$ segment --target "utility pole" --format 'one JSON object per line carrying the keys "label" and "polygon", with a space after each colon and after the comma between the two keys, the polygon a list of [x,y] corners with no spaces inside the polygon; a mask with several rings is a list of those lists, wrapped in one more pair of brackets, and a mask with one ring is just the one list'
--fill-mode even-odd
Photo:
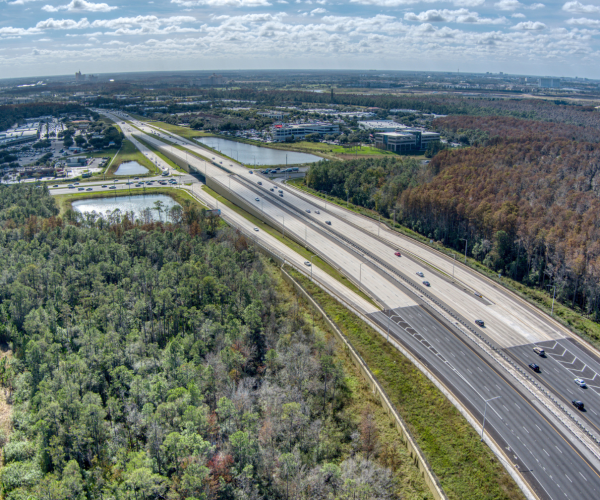
{"label": "utility pole", "polygon": [[551,316],[553,316],[553,311],[554,307],[555,297],[556,286],[554,285],[545,285],[548,287],[553,287],[553,298],[552,303]]}
{"label": "utility pole", "polygon": [[459,239],[465,241],[465,265],[467,262],[467,253],[468,243],[468,239],[464,238],[461,238]]}

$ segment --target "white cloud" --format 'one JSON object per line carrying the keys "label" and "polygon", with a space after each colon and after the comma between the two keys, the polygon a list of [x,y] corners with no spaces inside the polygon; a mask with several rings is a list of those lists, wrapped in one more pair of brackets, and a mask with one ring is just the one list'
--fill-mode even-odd
{"label": "white cloud", "polygon": [[455,6],[464,7],[475,7],[484,4],[485,0],[455,0],[452,2]]}
{"label": "white cloud", "polygon": [[42,1],[40,0],[15,0],[11,2],[8,2],[8,5],[22,5],[33,2],[38,1]]}
{"label": "white cloud", "polygon": [[541,3],[536,3],[529,5],[527,8],[531,10],[535,10],[540,9],[545,7],[545,4]]}
{"label": "white cloud", "polygon": [[47,12],[57,12],[61,10],[72,11],[101,12],[109,12],[118,8],[119,7],[114,6],[110,6],[105,3],[98,3],[88,2],[85,0],[72,0],[69,4],[55,7],[50,5],[46,5],[41,9]]}
{"label": "white cloud", "polygon": [[90,27],[90,24],[86,18],[83,18],[79,21],[75,21],[70,19],[56,20],[50,18],[46,20],[38,22],[35,27],[36,29],[43,30],[54,29],[58,30],[71,29],[82,29]]}
{"label": "white cloud", "polygon": [[510,16],[513,18],[525,18],[526,16],[522,13],[514,13]]}
{"label": "white cloud", "polygon": [[500,10],[508,11],[512,11],[525,6],[523,4],[517,0],[500,0],[500,1],[494,4],[494,6],[498,8]]}
{"label": "white cloud", "polygon": [[322,8],[316,8],[310,12],[310,15],[313,16],[323,14],[327,12],[326,9]]}
{"label": "white cloud", "polygon": [[516,30],[537,31],[546,29],[547,27],[545,24],[540,22],[527,21],[525,22],[521,22],[516,25],[510,29]]}
{"label": "white cloud", "polygon": [[485,18],[480,18],[478,13],[470,12],[466,9],[450,10],[445,9],[443,10],[429,10],[418,14],[412,13],[406,13],[403,18],[408,21],[429,22],[453,22],[460,23],[483,24],[504,24],[508,21],[504,17],[495,19]]}
{"label": "white cloud", "polygon": [[596,20],[584,18],[575,19],[573,18],[566,21],[566,23],[570,25],[583,26],[587,26],[596,28],[600,28],[600,20]]}
{"label": "white cloud", "polygon": [[594,13],[600,13],[600,6],[592,5],[585,5],[577,1],[571,1],[563,4],[562,10],[572,13],[581,13],[585,14]]}
{"label": "white cloud", "polygon": [[207,5],[205,6],[222,7],[226,6],[229,7],[250,7],[269,6],[272,4],[265,0],[171,0],[171,2],[182,6],[189,7]]}

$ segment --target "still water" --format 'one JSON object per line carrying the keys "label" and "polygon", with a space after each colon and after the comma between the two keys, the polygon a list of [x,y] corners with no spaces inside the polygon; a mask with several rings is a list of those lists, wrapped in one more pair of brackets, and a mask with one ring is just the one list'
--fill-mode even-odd
{"label": "still water", "polygon": [[143,210],[147,208],[151,209],[151,216],[153,220],[159,220],[159,214],[155,207],[155,202],[159,201],[163,204],[160,216],[160,220],[164,221],[168,220],[167,213],[171,207],[180,205],[169,196],[161,194],[150,194],[148,195],[120,196],[118,197],[81,200],[72,203],[73,210],[83,213],[88,212],[95,212],[100,215],[104,216],[112,214],[115,210],[119,209],[121,214],[128,212],[133,212],[136,218],[140,217]]}
{"label": "still water", "polygon": [[148,174],[149,170],[135,161],[128,161],[130,162],[125,162],[120,165],[114,175],[121,176],[135,175],[139,175]]}
{"label": "still water", "polygon": [[257,165],[285,165],[287,156],[287,165],[310,163],[314,163],[323,159],[315,155],[256,146],[220,138],[212,137],[203,137],[196,140],[248,166]]}

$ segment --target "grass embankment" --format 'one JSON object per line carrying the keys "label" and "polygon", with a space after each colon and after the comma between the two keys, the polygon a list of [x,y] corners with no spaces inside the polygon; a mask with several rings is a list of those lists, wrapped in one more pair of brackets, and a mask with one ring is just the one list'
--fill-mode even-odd
{"label": "grass embankment", "polygon": [[144,140],[138,135],[134,137],[141,143],[153,152],[153,153],[160,158],[172,168],[177,171],[182,173],[186,173],[186,171],[172,161],[163,154],[154,146],[151,143]]}
{"label": "grass embankment", "polygon": [[[226,199],[205,185],[201,188],[224,205],[251,222],[257,227],[275,238],[308,260],[314,255],[308,250],[291,239],[287,237],[282,236],[282,232],[272,227]],[[318,256],[314,256],[311,264],[318,267],[351,290],[378,308],[380,307],[374,301],[361,291],[337,269],[336,269]]]}
{"label": "grass embankment", "polygon": [[524,499],[523,494],[489,448],[481,442],[477,433],[443,395],[413,364],[376,332],[298,272],[291,270],[291,274],[297,279],[336,323],[373,372],[410,429],[449,498],[458,500],[505,499]]}
{"label": "grass embankment", "polygon": [[114,175],[119,166],[123,163],[131,161],[135,161],[149,170],[148,174],[140,174],[135,176],[142,177],[159,175],[162,171],[154,165],[143,153],[141,153],[131,141],[124,139],[122,143],[122,146],[117,156],[104,174],[105,178],[114,178]]}
{"label": "grass embankment", "polygon": [[[360,425],[361,416],[365,410],[370,410],[373,414],[377,429],[378,439],[375,456],[379,463],[391,469],[397,482],[397,492],[403,500],[429,500],[433,498],[421,474],[404,445],[392,419],[383,408],[378,398],[374,396],[370,388],[349,356],[341,346],[336,343],[334,360],[342,364],[345,376],[345,384],[349,391],[345,409],[345,413],[350,415],[355,424]],[[298,300],[299,315],[304,319],[304,328],[307,333],[312,329],[314,320],[314,327],[315,337],[322,343],[335,340],[325,322],[318,314],[314,314],[309,306],[302,300]],[[274,266],[266,266],[277,285],[277,294],[287,300],[286,307],[294,306],[297,299],[295,290],[282,279],[281,275]],[[349,456],[351,452],[351,447],[349,443],[344,443],[344,455]]]}
{"label": "grass embankment", "polygon": [[64,215],[72,206],[73,202],[88,199],[124,197],[139,195],[162,194],[169,196],[175,200],[178,204],[183,204],[184,200],[188,200],[196,204],[201,205],[198,201],[186,191],[167,187],[153,187],[149,188],[137,188],[109,191],[85,192],[61,195],[54,196],[60,211],[60,215]]}
{"label": "grass embankment", "polygon": [[[507,277],[499,277],[498,273],[488,268],[475,259],[467,257],[467,265],[495,282],[512,291],[525,300],[550,316],[552,309],[552,294],[547,292],[529,287]],[[567,328],[600,350],[600,325],[584,315],[556,301],[554,301],[554,318]],[[436,242],[431,243],[430,239],[404,226],[382,217],[381,221],[386,223],[389,228],[418,241],[449,256],[459,257],[459,252]],[[327,201],[348,209],[359,214],[378,219],[379,213],[363,207],[347,204],[345,200],[328,196]],[[287,182],[300,189],[317,197],[325,199],[324,195],[306,186],[303,179],[295,179]],[[464,263],[464,254],[460,257],[461,263]]]}

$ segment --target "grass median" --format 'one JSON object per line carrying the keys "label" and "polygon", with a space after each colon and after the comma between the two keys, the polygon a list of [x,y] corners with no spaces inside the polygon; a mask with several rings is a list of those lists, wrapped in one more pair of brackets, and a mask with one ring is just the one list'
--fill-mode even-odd
{"label": "grass median", "polygon": [[290,274],[299,281],[335,322],[372,371],[407,424],[449,498],[453,500],[515,500],[526,498],[489,448],[479,440],[479,436],[458,411],[430,381],[405,357],[382,338],[379,334],[298,272],[291,270]]}
{"label": "grass median", "polygon": [[[224,205],[251,222],[257,227],[264,231],[278,240],[303,257],[309,260],[313,254],[308,250],[291,239],[283,236],[281,231],[272,227],[226,199],[205,185],[201,188]],[[361,291],[337,269],[336,269],[318,256],[312,259],[312,264],[318,267],[351,290],[379,309],[379,307],[371,298]]]}

